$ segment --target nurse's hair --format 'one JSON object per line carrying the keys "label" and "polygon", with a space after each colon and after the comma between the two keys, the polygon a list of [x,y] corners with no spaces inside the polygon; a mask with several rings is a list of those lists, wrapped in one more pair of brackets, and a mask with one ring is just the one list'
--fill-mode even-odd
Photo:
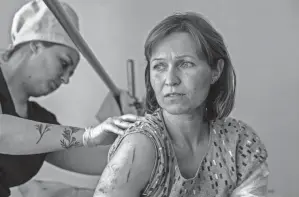
{"label": "nurse's hair", "polygon": [[29,41],[31,42],[27,42],[16,45],[15,47],[4,50],[1,55],[2,57],[1,56],[2,61],[6,62],[16,53],[22,51],[29,51],[26,49],[29,49],[29,44],[37,44],[39,43],[46,48],[52,47],[53,46],[57,44],[55,43],[54,43],[43,41]]}

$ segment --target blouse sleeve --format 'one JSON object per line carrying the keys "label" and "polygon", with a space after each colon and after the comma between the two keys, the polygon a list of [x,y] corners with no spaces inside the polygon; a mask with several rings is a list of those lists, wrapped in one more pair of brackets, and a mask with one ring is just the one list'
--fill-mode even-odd
{"label": "blouse sleeve", "polygon": [[237,185],[236,189],[232,193],[231,197],[263,197],[267,195],[267,185],[269,172],[267,163],[267,159],[268,155],[265,146],[252,128],[246,124],[240,121],[241,130],[239,134],[239,139],[237,145],[237,149],[236,158],[238,178],[237,179]]}

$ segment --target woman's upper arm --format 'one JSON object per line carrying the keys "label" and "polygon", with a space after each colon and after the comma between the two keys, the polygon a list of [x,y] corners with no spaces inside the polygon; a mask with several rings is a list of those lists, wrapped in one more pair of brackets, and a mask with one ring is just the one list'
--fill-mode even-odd
{"label": "woman's upper arm", "polygon": [[139,197],[141,192],[146,186],[151,176],[154,165],[156,155],[154,145],[151,141],[146,135],[138,133],[134,133],[127,136],[123,139],[120,145],[115,153],[104,170],[102,175],[99,181],[95,191],[94,197],[116,197],[120,196],[125,197]]}

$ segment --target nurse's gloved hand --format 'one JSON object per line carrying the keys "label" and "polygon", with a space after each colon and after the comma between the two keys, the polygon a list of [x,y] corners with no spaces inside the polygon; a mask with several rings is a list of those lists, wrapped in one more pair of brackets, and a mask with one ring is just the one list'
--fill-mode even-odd
{"label": "nurse's gloved hand", "polygon": [[126,115],[115,117],[111,117],[105,120],[105,121],[94,127],[87,128],[84,134],[83,135],[83,142],[84,146],[89,147],[94,147],[100,145],[108,145],[112,143],[117,136],[118,135],[123,135],[126,129],[127,129],[131,126],[137,121],[142,119],[142,117],[134,115],[135,114],[126,114]]}

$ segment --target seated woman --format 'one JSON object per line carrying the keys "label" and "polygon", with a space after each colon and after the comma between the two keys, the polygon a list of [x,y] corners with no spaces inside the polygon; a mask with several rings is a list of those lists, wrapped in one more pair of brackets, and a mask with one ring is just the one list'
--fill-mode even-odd
{"label": "seated woman", "polygon": [[222,37],[201,15],[194,13],[185,13],[169,16],[157,25],[150,33],[145,44],[145,54],[147,62],[145,73],[147,114],[144,120],[136,122],[134,126],[129,128],[124,136],[119,136],[111,148],[108,157],[109,162],[104,171],[98,183],[94,196],[99,197],[134,197],[143,196],[158,197],[201,196],[209,197],[246,196],[265,196],[267,191],[267,184],[268,170],[266,161],[267,153],[265,147],[253,129],[244,122],[228,117],[234,106],[236,77],[228,52]]}

